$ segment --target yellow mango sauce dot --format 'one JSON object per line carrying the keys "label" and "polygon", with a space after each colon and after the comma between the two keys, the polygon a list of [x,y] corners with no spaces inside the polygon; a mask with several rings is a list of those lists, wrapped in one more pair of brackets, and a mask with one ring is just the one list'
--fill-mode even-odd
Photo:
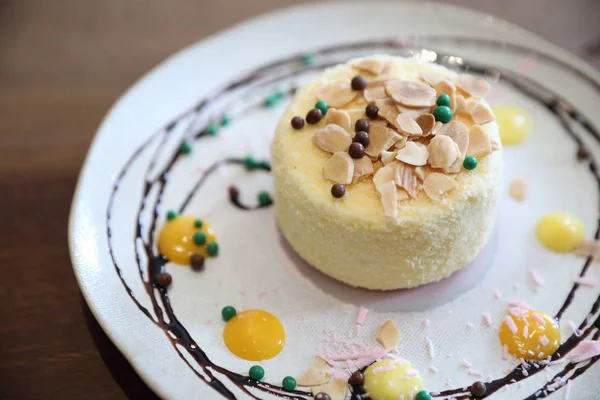
{"label": "yellow mango sauce dot", "polygon": [[502,323],[499,330],[499,336],[501,344],[507,347],[508,353],[518,358],[529,360],[541,360],[546,358],[554,353],[560,344],[560,330],[556,320],[543,312],[535,310],[520,310],[522,315],[511,315],[506,318],[512,318],[516,327],[516,332],[512,332],[506,319]]}
{"label": "yellow mango sauce dot", "polygon": [[364,371],[364,387],[372,400],[397,400],[401,398],[412,399],[409,395],[415,396],[418,391],[422,390],[423,384],[420,374],[408,361],[400,359],[383,359],[372,364]]}
{"label": "yellow mango sauce dot", "polygon": [[[166,221],[159,234],[158,239],[158,246],[160,253],[166,257],[171,262],[183,265],[190,265],[190,256],[196,253],[208,258],[207,244],[217,241],[214,231],[206,221],[202,219],[202,226],[197,228],[195,224],[198,218],[191,216],[178,216],[170,220]],[[206,241],[204,245],[198,245],[194,243],[193,235],[197,232],[203,232],[206,236]]]}
{"label": "yellow mango sauce dot", "polygon": [[226,323],[223,333],[223,339],[228,349],[237,356],[245,360],[256,361],[271,359],[281,352],[285,344],[285,332],[282,324],[273,314],[260,310],[246,310],[239,313],[228,321]]}
{"label": "yellow mango sauce dot", "polygon": [[491,108],[496,117],[496,121],[498,125],[501,141],[504,145],[510,145],[522,143],[524,141],[530,136],[532,129],[532,123],[530,114],[525,110],[519,107],[512,105],[498,105]]}
{"label": "yellow mango sauce dot", "polygon": [[573,251],[578,244],[584,240],[585,236],[585,229],[583,223],[578,219],[567,212],[557,211],[548,214],[542,217],[538,223],[536,229],[537,237],[544,246],[553,251],[565,253]]}

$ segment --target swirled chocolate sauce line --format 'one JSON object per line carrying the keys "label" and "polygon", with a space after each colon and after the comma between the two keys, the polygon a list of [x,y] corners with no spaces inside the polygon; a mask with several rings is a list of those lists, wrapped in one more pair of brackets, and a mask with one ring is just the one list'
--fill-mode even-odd
{"label": "swirled chocolate sauce line", "polygon": [[[181,322],[177,319],[169,300],[167,290],[158,286],[154,283],[149,295],[153,300],[153,304],[158,303],[155,296],[157,292],[169,322],[164,319],[162,309],[156,312],[158,320],[139,302],[125,280],[117,263],[112,245],[112,237],[110,225],[112,209],[116,192],[122,179],[139,156],[157,136],[157,132],[135,151],[120,172],[111,192],[107,210],[107,233],[110,254],[116,271],[126,291],[140,310],[165,333],[182,359],[195,373],[226,398],[234,399],[235,395],[212,373],[217,372],[222,374],[249,396],[259,398],[247,388],[254,388],[266,393],[293,399],[303,399],[311,395],[307,392],[301,391],[286,392],[281,387],[261,382],[253,382],[247,377],[228,370],[212,363],[191,337]],[[186,111],[167,126],[167,131],[171,131],[184,117],[196,112],[196,117],[210,104],[229,92],[249,86],[261,78],[268,77],[263,83],[266,85],[315,67],[321,68],[329,65],[324,63],[312,67],[296,68],[300,61],[300,56],[296,55],[257,69],[212,95],[208,97],[196,106]],[[159,195],[155,203],[148,236],[149,240],[144,247],[148,257],[148,274],[152,283],[158,271],[163,271],[166,260],[162,256],[154,254],[152,246],[161,198],[167,184],[169,172],[180,156],[176,152],[157,179],[150,181],[150,189],[144,192],[140,208],[147,203],[149,191],[158,184]],[[436,40],[472,43],[490,46],[502,46],[535,55],[539,58],[561,66],[587,81],[600,91],[600,84],[578,69],[551,56],[518,46],[493,41],[445,36]],[[399,40],[379,40],[331,47],[314,52],[319,55],[327,55],[346,50],[370,50],[377,46],[388,47],[390,51],[397,51],[407,47]],[[600,137],[592,125],[571,107],[569,116],[575,119],[597,139]],[[177,345],[181,346],[187,353],[193,357],[207,377],[199,373],[187,360]],[[271,69],[289,67],[292,72],[284,72],[283,76],[267,79],[275,73]],[[457,390],[441,392],[441,396],[461,393],[463,399],[470,397],[462,388]],[[156,164],[160,149],[156,150],[147,171],[147,176]],[[593,159],[590,163],[590,170],[598,176]],[[141,239],[142,227],[136,231],[136,242]],[[586,330],[588,334],[600,324],[597,320],[594,325]],[[190,194],[180,209],[183,210],[191,198]],[[576,340],[569,339],[564,344],[570,343],[574,348]],[[472,70],[470,65],[464,64],[460,67]],[[203,183],[199,182],[194,191],[198,190]],[[204,136],[202,132],[195,137],[199,139]],[[432,36],[423,36],[422,39],[433,38]],[[141,259],[137,260],[141,269]]]}

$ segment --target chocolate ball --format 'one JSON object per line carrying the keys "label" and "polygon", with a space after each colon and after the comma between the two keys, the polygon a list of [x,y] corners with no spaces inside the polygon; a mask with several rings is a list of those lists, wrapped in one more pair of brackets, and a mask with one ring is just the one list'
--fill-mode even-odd
{"label": "chocolate ball", "polygon": [[485,383],[484,383],[480,381],[475,381],[471,386],[470,390],[472,395],[476,397],[481,397],[485,395],[487,390]]}
{"label": "chocolate ball", "polygon": [[336,198],[342,198],[345,194],[346,190],[344,185],[337,183],[332,186],[331,191],[332,196]]}
{"label": "chocolate ball", "polygon": [[331,398],[327,393],[321,392],[319,393],[318,393],[314,396],[314,400],[331,400]]}
{"label": "chocolate ball", "polygon": [[366,114],[368,118],[373,119],[377,118],[379,110],[378,106],[374,104],[369,104],[366,108]]}
{"label": "chocolate ball", "polygon": [[313,108],[307,113],[306,118],[306,122],[310,124],[315,124],[319,122],[322,119],[323,115],[321,110],[316,108]]}
{"label": "chocolate ball", "polygon": [[588,154],[587,150],[583,147],[580,147],[577,152],[577,159],[580,161],[586,160],[588,158]]}
{"label": "chocolate ball", "polygon": [[354,142],[350,145],[349,150],[349,155],[354,159],[360,159],[364,157],[365,153],[365,149],[363,145],[358,142]]}
{"label": "chocolate ball", "polygon": [[190,262],[191,268],[195,271],[200,271],[204,269],[204,265],[205,259],[201,254],[195,253],[190,256]]}
{"label": "chocolate ball", "polygon": [[158,275],[155,281],[158,286],[163,288],[167,288],[172,282],[172,276],[168,273],[164,272],[159,274]]}
{"label": "chocolate ball", "polygon": [[296,116],[291,119],[291,125],[294,129],[299,130],[303,128],[305,123],[303,118],[299,116]]}
{"label": "chocolate ball", "polygon": [[354,142],[356,142],[361,143],[364,147],[368,146],[370,142],[370,138],[368,133],[364,131],[357,131],[354,138]]}
{"label": "chocolate ball", "polygon": [[355,132],[362,131],[368,132],[369,130],[369,124],[368,120],[361,118],[357,120],[355,124]]}
{"label": "chocolate ball", "polygon": [[355,371],[355,372],[351,374],[348,380],[348,383],[353,386],[358,386],[363,385],[364,381],[364,376],[362,372],[360,371]]}
{"label": "chocolate ball", "polygon": [[367,86],[367,80],[364,76],[360,75],[356,75],[351,81],[351,83],[352,89],[357,91],[364,90]]}

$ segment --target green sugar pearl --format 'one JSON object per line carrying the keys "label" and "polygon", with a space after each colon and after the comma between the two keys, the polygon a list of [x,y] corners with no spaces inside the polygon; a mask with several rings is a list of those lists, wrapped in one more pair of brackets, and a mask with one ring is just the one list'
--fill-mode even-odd
{"label": "green sugar pearl", "polygon": [[272,199],[269,193],[262,191],[264,192],[260,192],[258,196],[258,199],[260,206],[266,206],[271,204],[272,203]]}
{"label": "green sugar pearl", "polygon": [[191,153],[192,149],[191,145],[187,142],[183,142],[180,146],[179,150],[181,154],[187,154]]}
{"label": "green sugar pearl", "polygon": [[207,251],[209,255],[214,257],[215,256],[218,254],[219,248],[217,243],[216,242],[212,242],[207,245]]}
{"label": "green sugar pearl", "polygon": [[193,235],[193,240],[195,244],[200,245],[204,245],[206,242],[206,234],[203,232],[195,232]]}
{"label": "green sugar pearl", "polygon": [[222,308],[221,313],[222,317],[224,321],[228,321],[236,315],[237,313],[235,308],[231,306],[226,306]]}
{"label": "green sugar pearl", "polygon": [[265,373],[264,369],[260,366],[259,365],[255,365],[250,368],[249,372],[249,376],[252,380],[257,381],[258,381],[262,380],[265,374]]}
{"label": "green sugar pearl", "polygon": [[443,123],[447,123],[451,121],[452,117],[452,113],[451,109],[447,106],[440,106],[436,107],[433,113],[434,116],[436,121],[439,121]]}
{"label": "green sugar pearl", "polygon": [[203,221],[200,219],[196,219],[194,222],[194,227],[199,228],[201,228],[203,225]]}
{"label": "green sugar pearl", "polygon": [[468,170],[472,170],[476,168],[478,164],[478,162],[476,158],[472,156],[467,156],[469,157],[466,157],[463,163],[463,167]]}
{"label": "green sugar pearl", "polygon": [[319,109],[322,113],[323,116],[325,116],[327,112],[329,107],[327,103],[323,100],[319,100],[315,105],[315,108]]}
{"label": "green sugar pearl", "polygon": [[430,393],[425,390],[418,391],[415,397],[415,400],[431,400],[431,396]]}
{"label": "green sugar pearl", "polygon": [[221,118],[221,124],[222,126],[226,126],[230,125],[230,124],[232,120],[230,115],[228,114],[223,114]]}
{"label": "green sugar pearl", "polygon": [[291,391],[295,389],[297,384],[296,380],[292,377],[291,376],[286,376],[283,380],[282,382],[282,386],[284,390]]}
{"label": "green sugar pearl", "polygon": [[169,210],[167,214],[167,220],[171,220],[175,219],[178,215],[176,211],[172,210]]}
{"label": "green sugar pearl", "polygon": [[219,128],[219,126],[218,125],[214,123],[210,123],[207,128],[206,131],[206,133],[210,136],[216,136],[218,132]]}
{"label": "green sugar pearl", "polygon": [[447,94],[441,94],[437,99],[436,104],[439,106],[445,106],[450,107],[451,103],[451,99],[449,95]]}
{"label": "green sugar pearl", "polygon": [[305,65],[312,65],[314,62],[315,55],[312,53],[304,53],[302,56],[302,63]]}
{"label": "green sugar pearl", "polygon": [[243,159],[244,167],[248,170],[253,170],[257,165],[257,161],[252,156],[248,156]]}

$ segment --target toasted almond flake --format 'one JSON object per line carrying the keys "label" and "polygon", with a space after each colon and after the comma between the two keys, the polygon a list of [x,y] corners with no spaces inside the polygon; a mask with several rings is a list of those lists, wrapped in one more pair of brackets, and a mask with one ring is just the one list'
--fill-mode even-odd
{"label": "toasted almond flake", "polygon": [[423,131],[420,125],[413,118],[403,112],[402,114],[398,114],[395,121],[395,125],[401,133],[408,135],[415,135],[419,136],[423,134]]}
{"label": "toasted almond flake", "polygon": [[457,94],[456,97],[456,111],[457,113],[464,112],[466,112],[465,111],[467,107],[467,103],[463,95]]}
{"label": "toasted almond flake", "polygon": [[321,88],[317,95],[318,98],[328,103],[329,107],[340,108],[355,99],[359,92],[353,90],[349,79],[342,79]]}
{"label": "toasted almond flake", "polygon": [[382,84],[381,86],[371,86],[366,88],[363,93],[365,99],[369,102],[374,102],[378,99],[382,99],[388,97],[388,96]]}
{"label": "toasted almond flake", "polygon": [[424,114],[430,113],[431,107],[416,107],[418,108],[404,106],[400,104],[396,104],[396,107],[399,112],[407,115],[416,120],[418,117]]}
{"label": "toasted almond flake", "polygon": [[434,85],[434,89],[436,90],[436,96],[438,97],[443,94],[449,95],[450,99],[450,107],[453,113],[455,112],[457,107],[456,100],[456,89],[455,85],[451,82],[446,80],[443,80]]}
{"label": "toasted almond flake", "polygon": [[325,123],[326,125],[331,124],[337,125],[343,128],[347,132],[353,132],[352,125],[350,115],[346,111],[342,110],[338,110],[334,108],[330,108],[326,114]]}
{"label": "toasted almond flake", "polygon": [[386,66],[382,60],[378,58],[366,58],[353,63],[352,62],[352,67],[353,67],[363,72],[368,72],[372,74],[377,75],[381,74]]}
{"label": "toasted almond flake", "polygon": [[481,97],[485,96],[488,92],[490,88],[490,84],[486,80],[469,75],[462,75],[456,78],[455,83],[458,88],[470,96],[474,96]]}
{"label": "toasted almond flake", "polygon": [[419,180],[424,181],[424,180],[428,174],[432,172],[427,166],[419,166],[415,168],[415,173],[417,176]]}
{"label": "toasted almond flake", "polygon": [[436,135],[442,135],[449,136],[453,141],[457,143],[461,154],[463,157],[465,156],[469,146],[469,132],[467,127],[464,123],[457,121],[450,121],[450,122],[442,126]]}
{"label": "toasted almond flake", "polygon": [[370,156],[379,156],[383,151],[388,149],[398,141],[402,139],[400,135],[388,128],[383,126],[374,125],[370,127],[369,132],[370,143],[365,149],[365,153]]}
{"label": "toasted almond flake", "polygon": [[397,194],[398,202],[400,202],[409,198],[409,196],[407,192],[403,189],[399,188],[397,188]]}
{"label": "toasted almond flake", "polygon": [[373,162],[373,172],[376,173],[383,167],[383,165],[381,161],[375,161],[377,162]]}
{"label": "toasted almond flake", "polygon": [[351,121],[350,124],[350,130],[348,131],[353,137],[354,135],[354,131],[353,127],[354,127],[357,120],[363,117],[365,113],[365,109],[363,108],[359,108],[361,109],[352,109],[346,110],[346,111],[349,116]]}
{"label": "toasted almond flake", "polygon": [[432,135],[437,135],[441,129],[444,125],[444,124],[439,121],[436,121],[435,124],[432,129],[430,133]]}
{"label": "toasted almond flake", "polygon": [[435,89],[426,84],[417,81],[399,80],[390,80],[385,83],[385,90],[394,100],[406,106],[417,107],[423,107],[435,105]]}
{"label": "toasted almond flake", "polygon": [[408,140],[408,138],[404,136],[400,140],[395,143],[394,142],[393,148],[397,150],[399,150],[405,147]]}
{"label": "toasted almond flake", "polygon": [[429,154],[428,163],[434,168],[440,168],[442,169],[451,167],[456,160],[460,157],[460,150],[457,144],[449,136],[443,135],[435,135],[427,147]]}
{"label": "toasted almond flake", "polygon": [[352,181],[354,169],[354,164],[352,159],[348,153],[340,151],[333,153],[331,158],[324,163],[323,168],[323,174],[325,178],[338,183],[347,184],[351,183]]}
{"label": "toasted almond flake", "polygon": [[385,119],[385,118],[391,109],[395,107],[395,104],[392,98],[386,97],[387,98],[379,99],[375,100],[375,104],[376,104],[379,110],[378,113],[379,116]]}
{"label": "toasted almond flake", "polygon": [[510,185],[508,190],[509,196],[518,201],[524,201],[527,193],[527,183],[525,179],[521,177],[522,178],[517,178],[512,181]]}
{"label": "toasted almond flake", "polygon": [[501,149],[501,145],[499,141],[495,139],[491,139],[491,147],[492,151],[495,151]]}
{"label": "toasted almond flake", "polygon": [[411,141],[408,141],[405,146],[401,149],[399,149],[396,155],[396,159],[408,164],[415,166],[422,166],[426,164],[429,154],[427,147],[423,144]]}
{"label": "toasted almond flake", "polygon": [[485,124],[492,121],[495,121],[495,117],[493,113],[490,108],[483,104],[479,102],[476,106],[474,110],[470,112],[471,118],[475,124]]}
{"label": "toasted almond flake", "polygon": [[382,167],[377,171],[373,177],[373,182],[375,185],[377,187],[387,182],[395,180],[397,166],[399,163],[398,161],[394,161]]}
{"label": "toasted almond flake", "polygon": [[[416,122],[420,127],[422,131],[423,136],[426,136],[430,134],[436,124],[435,118],[432,113],[428,113],[420,115],[416,118]],[[440,123],[440,128],[441,126],[441,121]]]}
{"label": "toasted almond flake", "polygon": [[386,349],[390,349],[396,347],[400,340],[400,331],[392,320],[388,320],[381,325],[378,329],[376,340]]}
{"label": "toasted almond flake", "polygon": [[[410,197],[414,198],[418,195],[419,189],[419,183],[416,175],[414,171],[415,167],[401,162],[396,165],[395,176],[395,181],[398,186],[406,191]],[[394,163],[392,163],[387,166],[394,165]]]}
{"label": "toasted almond flake", "polygon": [[337,125],[330,124],[318,130],[312,139],[314,144],[321,149],[327,152],[334,153],[338,151],[342,151],[347,152],[352,141],[352,138],[346,130]]}
{"label": "toasted almond flake", "polygon": [[331,400],[344,400],[346,397],[348,389],[346,379],[332,379],[329,383],[311,388],[312,394],[315,395],[318,393],[324,393],[328,394]]}
{"label": "toasted almond flake", "polygon": [[373,163],[369,157],[363,157],[359,159],[351,159],[354,165],[353,174],[353,178],[352,183],[355,183],[362,178],[370,175],[374,173]]}
{"label": "toasted almond flake", "polygon": [[377,186],[377,189],[381,197],[381,201],[384,211],[385,216],[390,217],[397,217],[398,213],[398,199],[397,195],[396,186],[393,180]]}
{"label": "toasted almond flake", "polygon": [[424,181],[423,185],[423,189],[428,196],[432,199],[436,200],[440,198],[443,194],[457,187],[458,185],[455,180],[451,177],[447,175],[442,173],[433,172],[428,174]]}
{"label": "toasted almond flake", "polygon": [[397,153],[397,151],[387,151],[383,150],[381,154],[381,160],[384,165],[386,165],[393,161],[394,160]]}
{"label": "toasted almond flake", "polygon": [[330,367],[326,361],[321,358],[317,356],[310,367],[301,375],[296,378],[297,385],[307,387],[321,385],[326,384],[329,380],[331,376]]}
{"label": "toasted almond flake", "polygon": [[399,111],[394,107],[388,111],[388,112],[385,117],[386,120],[389,124],[394,125],[396,124],[396,120],[399,114]]}
{"label": "toasted almond flake", "polygon": [[579,243],[576,247],[574,251],[575,255],[586,258],[592,256],[595,261],[600,261],[600,242],[590,241],[585,240]]}
{"label": "toasted almond flake", "polygon": [[467,152],[467,156],[472,156],[477,158],[485,156],[491,153],[491,142],[489,137],[480,125],[473,125],[469,133],[469,144]]}
{"label": "toasted almond flake", "polygon": [[449,76],[439,72],[429,71],[425,71],[421,73],[420,78],[426,83],[433,87],[442,81],[448,81],[450,80]]}
{"label": "toasted almond flake", "polygon": [[374,119],[376,120],[372,120],[369,122],[371,127],[376,125],[386,127],[388,126],[388,124],[387,120],[383,119]]}

